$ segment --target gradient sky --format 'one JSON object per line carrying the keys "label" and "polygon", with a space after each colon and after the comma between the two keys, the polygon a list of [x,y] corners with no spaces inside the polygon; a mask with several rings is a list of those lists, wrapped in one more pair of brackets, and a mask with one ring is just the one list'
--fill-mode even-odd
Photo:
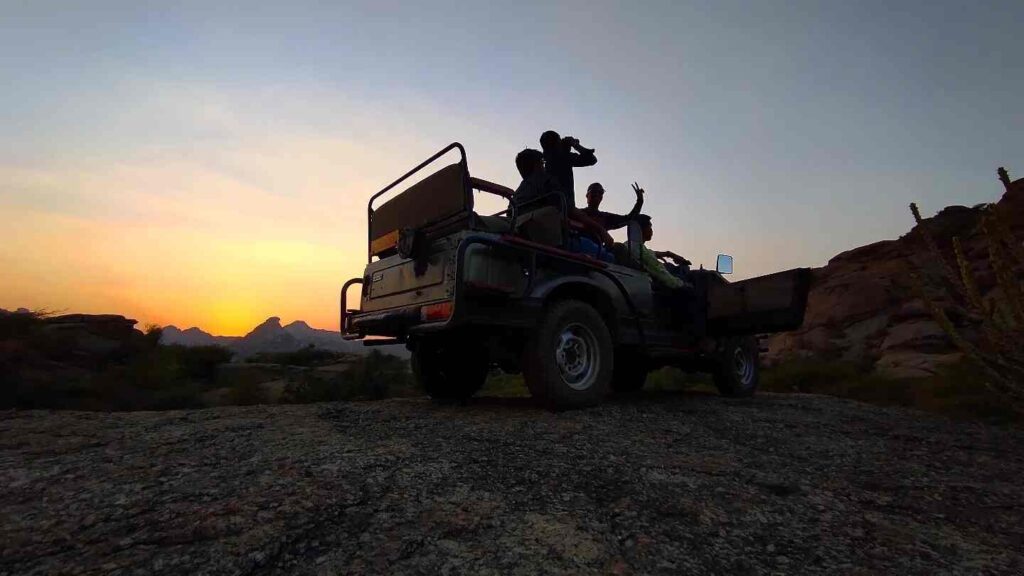
{"label": "gradient sky", "polygon": [[998,199],[997,165],[1024,177],[1024,6],[1023,2],[723,2],[403,3],[51,2],[0,0],[0,306],[130,315],[144,323],[196,325],[221,334],[241,334],[270,315],[336,329],[337,287],[364,266],[366,197],[453,139],[468,146],[471,173],[515,187],[514,155],[551,127],[597,149],[599,164],[576,173],[579,203],[588,182],[604,182],[606,209],[627,211],[633,200],[627,184],[637,179],[649,192],[645,211],[655,217],[655,246],[712,266],[718,251],[734,254],[738,279],[796,266],[820,266],[842,250],[904,233],[913,221],[905,206],[915,199],[928,214],[950,204],[971,204]]}

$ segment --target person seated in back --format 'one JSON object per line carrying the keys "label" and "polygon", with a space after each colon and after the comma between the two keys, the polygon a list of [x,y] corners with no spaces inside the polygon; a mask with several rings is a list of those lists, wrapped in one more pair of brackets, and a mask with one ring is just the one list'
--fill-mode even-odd
{"label": "person seated in back", "polygon": [[623,215],[600,211],[600,205],[603,199],[605,190],[600,183],[596,182],[588,186],[586,195],[587,205],[582,211],[608,231],[618,229],[626,226],[629,221],[636,218],[640,213],[644,200],[644,190],[634,182],[632,186],[636,196],[635,204],[628,214]]}
{"label": "person seated in back", "polygon": [[[587,232],[600,239],[603,244],[610,247],[615,243],[607,232],[580,210],[565,201],[566,193],[545,170],[544,157],[540,151],[533,149],[525,149],[516,156],[516,167],[523,179],[513,195],[512,203],[515,208],[516,220],[512,225],[530,240],[554,246],[565,246],[570,249],[593,255],[608,254],[597,245],[585,238],[579,238],[569,242],[563,241],[563,217],[568,217],[581,223]],[[561,214],[564,206],[566,213]]]}

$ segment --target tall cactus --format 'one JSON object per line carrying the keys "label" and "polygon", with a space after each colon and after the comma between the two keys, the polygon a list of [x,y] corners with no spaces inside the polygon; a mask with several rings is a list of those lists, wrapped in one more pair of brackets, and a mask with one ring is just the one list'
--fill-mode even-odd
{"label": "tall cactus", "polygon": [[[945,283],[923,269],[911,274],[911,281],[918,296],[925,302],[933,317],[954,344],[985,373],[988,386],[1008,400],[1020,412],[1024,412],[1024,282],[1024,250],[1000,216],[994,204],[983,207],[980,227],[987,243],[989,263],[995,275],[996,287],[985,297],[980,293],[958,236],[953,238],[953,259],[957,265],[955,273],[947,257],[943,255],[915,203],[910,208],[918,225],[917,229],[930,256],[929,261],[939,264]],[[973,326],[964,332],[951,321],[945,309],[939,303],[939,299],[949,302],[975,322]]]}

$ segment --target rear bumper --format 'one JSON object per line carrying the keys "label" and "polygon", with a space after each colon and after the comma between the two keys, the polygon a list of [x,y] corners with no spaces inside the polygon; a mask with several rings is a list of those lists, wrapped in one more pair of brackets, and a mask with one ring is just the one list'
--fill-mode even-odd
{"label": "rear bumper", "polygon": [[527,299],[484,302],[473,299],[459,299],[454,303],[451,317],[443,321],[424,321],[421,311],[423,306],[417,305],[375,312],[350,312],[344,321],[342,335],[349,339],[357,339],[368,336],[382,336],[404,340],[410,336],[475,326],[497,329],[525,329],[535,326],[541,315],[542,302]]}
{"label": "rear bumper", "polygon": [[431,326],[442,327],[448,324],[452,319],[443,321],[426,323],[421,319],[421,309],[419,305],[396,309],[374,312],[351,314],[345,333],[350,335],[367,336],[367,335],[403,338],[414,328],[420,326]]}

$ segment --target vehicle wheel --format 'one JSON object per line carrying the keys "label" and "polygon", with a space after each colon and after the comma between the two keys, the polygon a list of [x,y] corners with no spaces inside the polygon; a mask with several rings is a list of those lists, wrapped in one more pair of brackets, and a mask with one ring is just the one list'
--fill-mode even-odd
{"label": "vehicle wheel", "polygon": [[616,350],[612,386],[612,390],[617,393],[628,393],[639,392],[644,386],[648,373],[647,362],[636,349],[623,347]]}
{"label": "vehicle wheel", "polygon": [[563,409],[593,406],[601,402],[608,393],[614,368],[613,348],[610,334],[601,316],[594,308],[580,301],[568,300],[554,303],[546,310],[540,325],[525,347],[523,363],[524,378],[533,397],[552,408]]}
{"label": "vehicle wheel", "polygon": [[719,355],[718,363],[712,375],[715,384],[722,396],[735,397],[748,397],[754,394],[759,382],[758,346],[754,337],[743,337],[729,339],[725,341]]}
{"label": "vehicle wheel", "polygon": [[416,381],[433,400],[441,402],[463,401],[477,392],[483,385],[488,374],[489,362],[486,351],[480,346],[474,345],[467,339],[428,339],[418,342],[412,353],[411,364]]}

